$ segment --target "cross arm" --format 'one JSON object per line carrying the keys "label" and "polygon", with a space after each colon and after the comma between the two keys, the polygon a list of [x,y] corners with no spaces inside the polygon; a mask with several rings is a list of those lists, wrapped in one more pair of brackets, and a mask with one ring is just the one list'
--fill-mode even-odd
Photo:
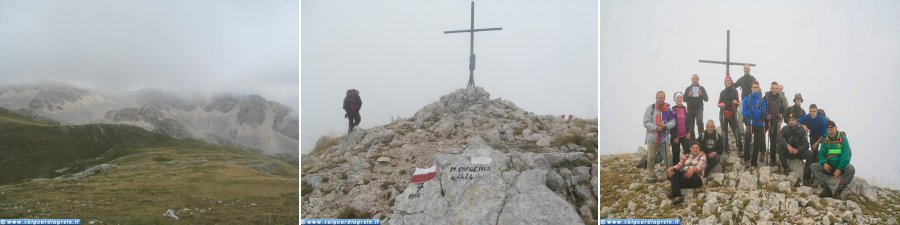
{"label": "cross arm", "polygon": [[502,30],[502,27],[498,28],[490,28],[474,29],[458,30],[448,31],[444,31],[445,34],[452,33],[459,33],[470,32],[489,31],[498,30]]}
{"label": "cross arm", "polygon": [[755,64],[751,63],[730,62],[717,61],[707,60],[699,60],[699,62],[704,63],[722,64],[725,65],[743,65],[756,66]]}

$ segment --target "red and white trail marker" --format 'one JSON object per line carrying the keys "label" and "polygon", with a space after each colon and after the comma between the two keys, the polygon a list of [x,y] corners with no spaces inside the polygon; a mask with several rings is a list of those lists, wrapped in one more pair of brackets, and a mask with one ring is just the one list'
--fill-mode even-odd
{"label": "red and white trail marker", "polygon": [[436,166],[432,165],[434,166],[427,168],[423,169],[417,167],[411,179],[411,183],[419,183],[431,180],[436,176]]}

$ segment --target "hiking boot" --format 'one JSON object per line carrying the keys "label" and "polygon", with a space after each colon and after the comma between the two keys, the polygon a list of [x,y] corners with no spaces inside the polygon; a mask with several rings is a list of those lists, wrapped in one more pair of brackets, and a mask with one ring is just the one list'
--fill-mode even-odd
{"label": "hiking boot", "polygon": [[818,195],[819,197],[824,198],[828,197],[832,197],[833,195],[830,189],[826,184],[823,188],[823,191],[819,194]]}
{"label": "hiking boot", "polygon": [[667,194],[667,197],[670,199],[674,199],[672,198],[680,197],[675,195],[674,196],[671,192]]}
{"label": "hiking boot", "polygon": [[673,205],[678,205],[684,201],[683,197],[676,197],[672,202]]}
{"label": "hiking boot", "polygon": [[843,200],[842,197],[842,192],[846,189],[846,185],[839,185],[834,194],[833,197],[834,198],[838,200]]}

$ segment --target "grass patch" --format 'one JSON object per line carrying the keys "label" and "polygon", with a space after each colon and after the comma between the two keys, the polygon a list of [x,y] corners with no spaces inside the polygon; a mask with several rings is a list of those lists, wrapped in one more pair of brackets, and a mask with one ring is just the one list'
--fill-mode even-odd
{"label": "grass patch", "polygon": [[160,163],[164,163],[172,161],[173,160],[168,158],[162,157],[154,157],[153,160]]}
{"label": "grass patch", "polygon": [[345,206],[339,210],[336,216],[336,218],[341,219],[368,219],[372,217],[373,216],[370,212],[360,211],[348,206]]}
{"label": "grass patch", "polygon": [[338,141],[338,139],[332,137],[324,136],[317,140],[317,141],[315,146],[311,154],[314,155],[318,155],[324,152],[333,146],[337,145]]}
{"label": "grass patch", "polygon": [[301,196],[305,196],[313,192],[314,191],[312,186],[305,181],[302,181],[301,184]]}
{"label": "grass patch", "polygon": [[567,144],[572,143],[585,148],[592,152],[596,155],[597,149],[597,138],[585,138],[583,134],[575,131],[571,131],[564,135],[556,137],[550,144],[555,147],[559,147]]}

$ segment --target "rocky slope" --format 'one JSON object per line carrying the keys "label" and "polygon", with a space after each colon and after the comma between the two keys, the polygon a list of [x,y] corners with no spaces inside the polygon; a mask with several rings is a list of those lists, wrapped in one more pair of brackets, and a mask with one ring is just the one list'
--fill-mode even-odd
{"label": "rocky slope", "polygon": [[214,96],[210,99],[185,99],[163,91],[154,89],[144,89],[119,96],[111,96],[92,90],[77,87],[61,83],[45,83],[39,84],[0,87],[0,107],[8,108],[21,115],[51,123],[77,125],[93,123],[110,123],[135,125],[154,132],[168,135],[177,138],[191,138],[214,143],[249,149],[272,155],[283,155],[296,156],[299,143],[299,121],[296,111],[282,104],[266,100],[259,95],[242,96],[229,94]]}
{"label": "rocky slope", "polygon": [[[538,116],[517,107],[511,102],[499,99],[490,99],[489,94],[481,88],[457,90],[424,107],[413,116],[367,130],[359,129],[345,136],[320,138],[313,153],[302,156],[302,202],[302,218],[380,218],[388,224],[596,224],[597,199],[596,146],[597,131],[596,120],[561,120],[553,116]],[[436,176],[432,179],[416,183],[411,183],[411,177],[417,168],[427,168],[436,167]]]}
{"label": "rocky slope", "polygon": [[[864,178],[856,177],[843,195],[843,200],[818,197],[819,187],[801,186],[801,174],[792,172],[785,175],[780,168],[763,166],[757,168],[743,165],[735,150],[733,142],[721,161],[707,177],[704,187],[696,189],[685,189],[682,194],[686,196],[684,203],[674,206],[666,196],[671,186],[666,179],[655,183],[648,183],[643,180],[645,169],[636,167],[634,163],[645,155],[643,146],[635,154],[605,155],[600,157],[600,178],[602,182],[600,186],[600,218],[680,218],[686,224],[896,224],[900,216],[900,192],[872,186]],[[801,171],[803,164],[799,161],[792,161],[790,166],[792,171]],[[835,181],[829,184],[832,188],[837,186]]]}

